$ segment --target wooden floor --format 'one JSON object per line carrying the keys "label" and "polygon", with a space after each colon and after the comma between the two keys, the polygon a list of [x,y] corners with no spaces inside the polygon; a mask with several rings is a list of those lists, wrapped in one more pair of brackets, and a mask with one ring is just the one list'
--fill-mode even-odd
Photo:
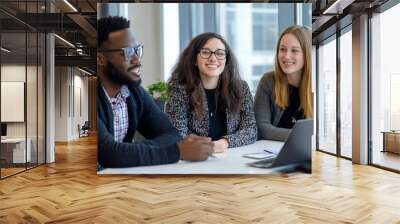
{"label": "wooden floor", "polygon": [[400,170],[400,154],[398,154],[390,152],[382,152],[377,150],[373,152],[373,160],[372,158],[373,163],[379,165],[393,169],[398,170]]}
{"label": "wooden floor", "polygon": [[18,173],[26,170],[26,168],[25,167],[21,168],[22,167],[12,168],[8,168],[8,167],[6,168],[2,167],[1,170],[1,178],[2,178]]}
{"label": "wooden floor", "polygon": [[95,167],[96,161],[96,141],[91,137],[67,144],[56,144],[56,163],[39,167],[0,181],[0,223],[174,223],[374,223],[400,223],[400,175],[368,166],[352,165],[350,161],[341,159],[319,152],[313,153],[313,173],[309,175],[299,173],[291,175],[248,176],[244,175],[224,176],[97,176]]}
{"label": "wooden floor", "polygon": [[36,163],[29,163],[28,163],[26,168],[25,165],[26,164],[18,164],[17,167],[5,167],[7,168],[2,167],[0,171],[1,173],[1,178],[5,178],[9,176],[14,175],[21,172],[26,171],[28,169],[32,169],[38,166]]}

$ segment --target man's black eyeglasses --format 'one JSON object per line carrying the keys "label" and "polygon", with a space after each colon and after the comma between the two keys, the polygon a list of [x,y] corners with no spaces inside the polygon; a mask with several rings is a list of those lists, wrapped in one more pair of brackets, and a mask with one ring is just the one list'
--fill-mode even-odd
{"label": "man's black eyeglasses", "polygon": [[130,59],[134,56],[138,56],[136,57],[142,58],[143,54],[143,50],[144,46],[141,44],[138,45],[134,47],[129,47],[114,49],[99,49],[98,52],[109,52],[122,51],[122,52],[124,56],[125,61],[131,60]]}

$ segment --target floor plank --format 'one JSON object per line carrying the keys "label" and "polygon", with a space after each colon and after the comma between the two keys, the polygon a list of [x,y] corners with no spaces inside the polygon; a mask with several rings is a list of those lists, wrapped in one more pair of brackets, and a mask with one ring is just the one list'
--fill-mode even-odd
{"label": "floor plank", "polygon": [[56,163],[42,166],[0,181],[0,223],[157,223],[400,223],[400,175],[369,166],[356,165],[347,160],[341,159],[319,152],[313,152],[313,174],[304,174],[255,176],[249,175],[164,175],[96,176],[96,140],[94,136],[67,143],[56,143]]}

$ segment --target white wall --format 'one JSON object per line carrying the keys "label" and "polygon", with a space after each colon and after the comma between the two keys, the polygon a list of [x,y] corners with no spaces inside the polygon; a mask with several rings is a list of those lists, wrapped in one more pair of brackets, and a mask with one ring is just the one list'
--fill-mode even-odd
{"label": "white wall", "polygon": [[[28,66],[15,64],[14,65],[10,64],[11,65],[1,65],[1,81],[10,81],[26,82],[25,78],[26,74],[26,70],[28,75],[28,80],[30,77],[30,75],[36,75],[36,67],[32,66]],[[33,121],[36,123],[37,116],[36,118],[36,113],[31,113],[36,111],[36,88],[27,88],[28,92],[27,93],[27,102],[28,106],[27,111],[27,119],[29,123],[28,128],[28,138],[31,129],[36,130],[36,124],[34,128],[32,122]],[[7,137],[25,137],[25,127],[26,122],[7,122]],[[29,80],[29,85],[36,86],[36,81],[32,80]],[[7,110],[10,108],[1,108],[1,110]]]}
{"label": "white wall", "polygon": [[69,116],[68,111],[68,102],[69,98],[68,93],[68,83],[69,85],[68,76],[68,67],[56,67],[55,70],[56,75],[55,78],[55,135],[55,141],[66,141],[68,138],[68,130],[67,117]]}
{"label": "white wall", "polygon": [[[88,80],[87,76],[84,77],[78,74],[79,75],[75,74],[80,71],[75,70],[74,81],[73,86],[74,84],[74,93],[73,91],[74,96],[72,96],[74,99],[74,105],[75,105],[73,109],[74,111],[71,122],[71,126],[72,128],[71,132],[72,138],[78,138],[79,136],[78,130],[77,128],[78,124],[83,125],[85,121],[88,121]],[[80,93],[77,92],[80,90]]]}
{"label": "white wall", "polygon": [[[69,67],[56,67],[55,98],[55,141],[67,141],[79,138],[78,137],[78,124],[83,125],[84,122],[88,120],[88,78],[81,76],[83,73],[76,69]],[[82,108],[82,114],[80,114],[79,107],[80,105]]]}
{"label": "white wall", "polygon": [[[2,65],[1,68],[1,80],[4,81],[18,81],[25,82],[26,67],[21,65],[16,64],[14,65]],[[9,122],[11,123],[7,123],[7,137],[25,137],[25,122]],[[7,110],[7,108],[1,108],[1,110]],[[32,69],[31,68],[27,67],[28,71]]]}
{"label": "white wall", "polygon": [[[1,68],[1,77],[2,81],[20,81],[25,82],[25,73],[26,73],[25,69],[26,69],[25,65],[2,65]],[[30,70],[31,68],[29,65],[27,69]]]}
{"label": "white wall", "polygon": [[128,4],[128,18],[130,21],[130,26],[138,42],[144,44],[144,55],[142,63],[142,86],[146,87],[151,84],[159,81],[164,80],[164,76],[162,67],[160,59],[162,46],[161,45],[162,40],[162,36],[160,24],[161,24],[160,12],[161,8],[161,4],[137,3],[133,4]]}

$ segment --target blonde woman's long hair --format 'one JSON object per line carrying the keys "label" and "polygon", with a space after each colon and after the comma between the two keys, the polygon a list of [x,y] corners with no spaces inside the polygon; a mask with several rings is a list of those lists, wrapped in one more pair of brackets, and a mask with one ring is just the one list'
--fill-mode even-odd
{"label": "blonde woman's long hair", "polygon": [[275,70],[274,75],[275,81],[274,92],[276,97],[275,102],[280,108],[285,109],[289,106],[289,91],[287,78],[285,74],[280,66],[278,56],[280,43],[283,36],[287,34],[293,34],[299,42],[303,52],[304,60],[304,65],[301,77],[301,80],[299,88],[300,105],[299,110],[302,109],[306,118],[313,118],[313,101],[311,87],[311,74],[312,70],[311,57],[312,48],[311,39],[311,32],[310,28],[303,26],[294,25],[286,28],[280,36],[279,40],[277,44],[275,58]]}

